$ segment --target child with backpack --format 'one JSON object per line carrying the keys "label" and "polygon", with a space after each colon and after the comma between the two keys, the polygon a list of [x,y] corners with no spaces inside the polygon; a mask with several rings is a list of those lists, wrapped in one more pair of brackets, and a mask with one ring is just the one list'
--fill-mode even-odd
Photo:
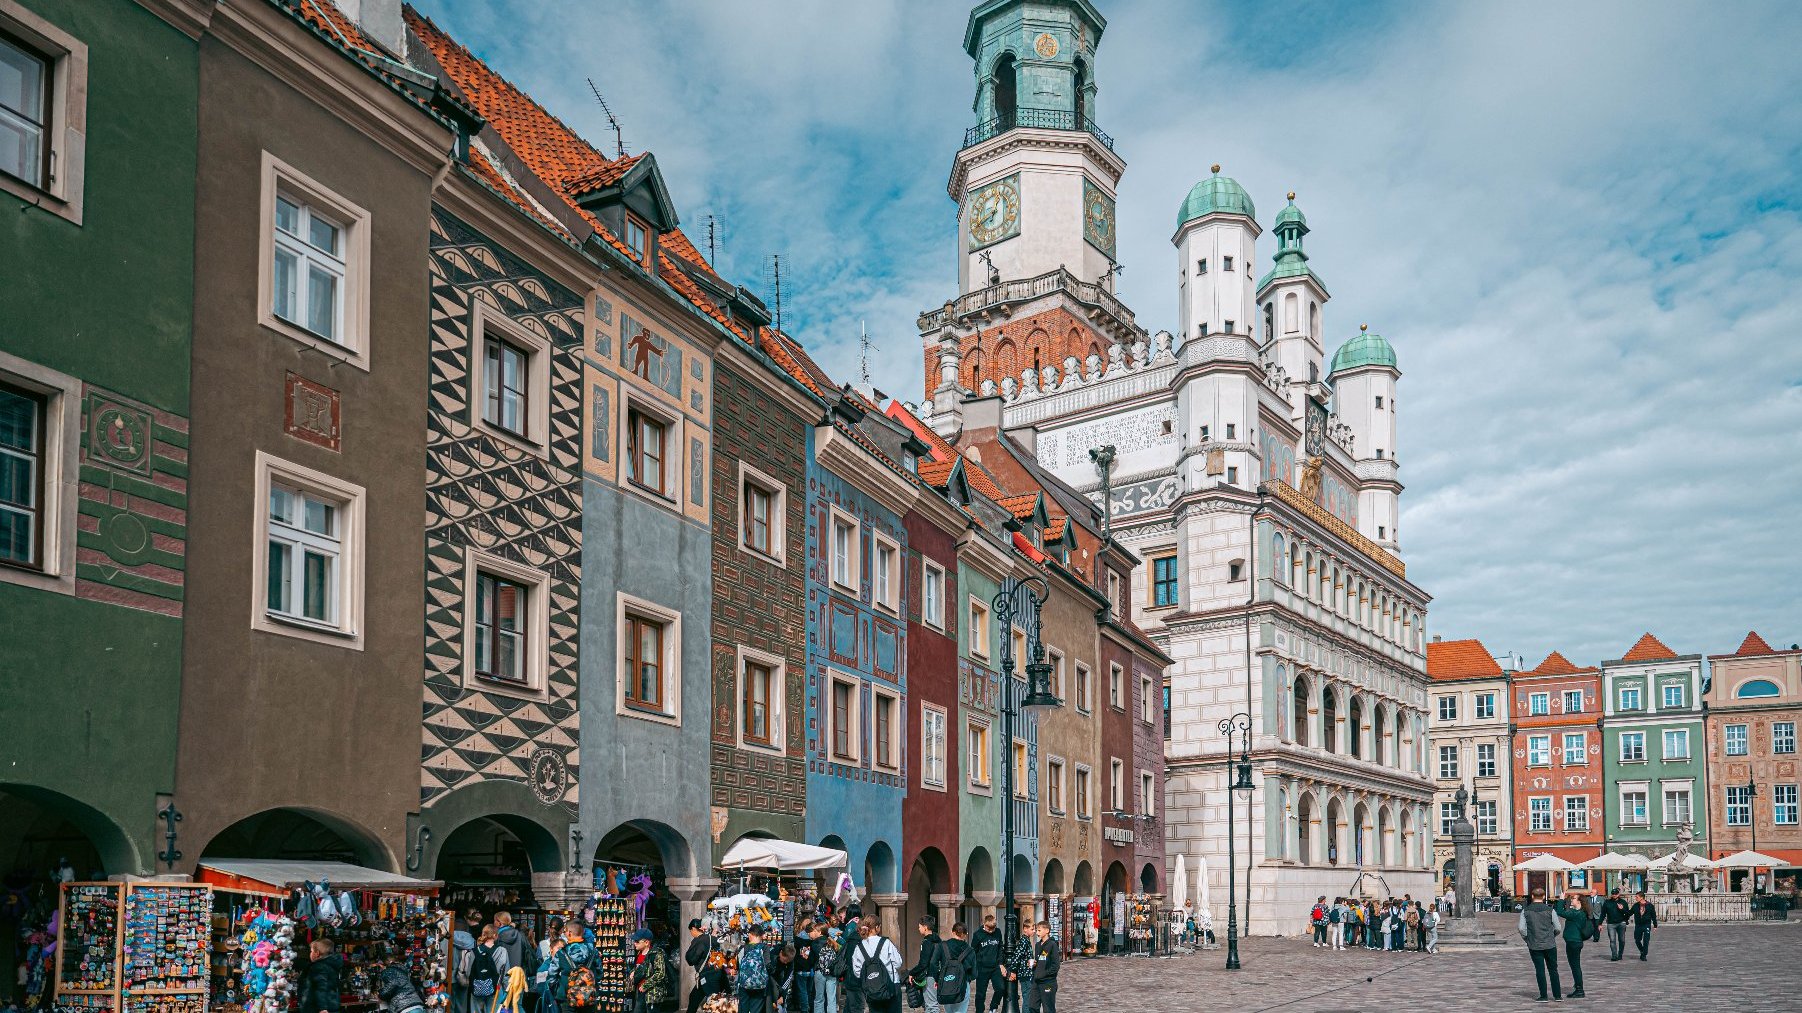
{"label": "child with backpack", "polygon": [[764,933],[760,926],[753,925],[747,931],[747,941],[738,953],[736,987],[739,1013],[766,1013],[773,1007],[771,957],[763,941]]}
{"label": "child with backpack", "polygon": [[491,1013],[499,1007],[502,998],[501,989],[510,965],[508,953],[499,943],[497,929],[491,924],[483,927],[473,954],[470,977],[471,1013]]}
{"label": "child with backpack", "polygon": [[[853,945],[850,961],[850,975],[856,982],[869,1013],[900,1013],[901,1001],[902,955],[893,942],[882,936],[878,925],[872,920],[860,920],[858,927],[859,937]],[[740,1013],[752,1013],[741,1006]]]}
{"label": "child with backpack", "polygon": [[1327,909],[1326,898],[1323,894],[1311,909],[1309,918],[1313,934],[1313,946],[1317,948],[1326,946]]}
{"label": "child with backpack", "polygon": [[550,981],[550,992],[561,1013],[597,1013],[600,1002],[601,959],[594,945],[586,941],[583,926],[573,920],[566,928],[564,945],[555,955]]}
{"label": "child with backpack", "polygon": [[951,927],[952,938],[943,943],[937,982],[937,997],[942,1013],[965,1013],[969,997],[969,984],[973,972],[974,952],[969,944],[967,928],[961,921]]}

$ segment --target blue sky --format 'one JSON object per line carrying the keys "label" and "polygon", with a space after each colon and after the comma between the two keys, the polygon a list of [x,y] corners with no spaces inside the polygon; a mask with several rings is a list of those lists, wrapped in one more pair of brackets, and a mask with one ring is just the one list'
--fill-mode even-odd
{"label": "blue sky", "polygon": [[[1313,228],[1307,249],[1333,296],[1324,314],[1331,345],[1368,323],[1398,348],[1403,551],[1413,578],[1435,596],[1429,628],[1537,659],[1554,648],[1581,662],[1618,657],[1648,628],[1680,652],[1728,653],[1750,627],[1785,647],[1802,633],[1802,108],[1801,5],[1645,3],[1211,3],[1096,0],[1109,23],[1098,53],[1096,118],[1128,162],[1119,200],[1120,293],[1153,330],[1174,324],[1172,217],[1188,186],[1217,161],[1251,191],[1265,224],[1294,188]],[[692,236],[704,242],[703,215],[724,220],[721,271],[759,289],[769,253],[785,260],[785,322],[837,376],[855,378],[860,321],[871,330],[875,385],[913,401],[922,381],[915,315],[955,294],[955,210],[944,185],[970,111],[974,75],[961,46],[967,3],[797,0],[669,0],[657,3],[416,1],[422,10],[603,149],[612,138],[584,80],[593,77],[623,123],[628,151],[654,150]]]}

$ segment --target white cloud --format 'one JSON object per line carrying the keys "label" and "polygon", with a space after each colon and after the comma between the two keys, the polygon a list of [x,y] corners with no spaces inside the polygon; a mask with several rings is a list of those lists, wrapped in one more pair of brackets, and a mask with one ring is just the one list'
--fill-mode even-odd
{"label": "white cloud", "polygon": [[[1582,4],[1529,8],[1501,3],[1333,10],[1294,18],[1268,6],[1101,3],[1110,23],[1097,60],[1098,117],[1130,164],[1120,192],[1121,293],[1152,328],[1173,322],[1169,240],[1176,204],[1214,160],[1251,189],[1266,223],[1292,187],[1309,215],[1311,260],[1335,296],[1325,320],[1338,339],[1366,321],[1393,341],[1401,360],[1402,538],[1411,574],[1435,596],[1434,629],[1537,658],[1556,647],[1576,659],[1616,658],[1646,628],[1680,651],[1729,651],[1752,626],[1783,644],[1801,638],[1802,575],[1792,563],[1802,488],[1802,229],[1801,67],[1790,53],[1802,16],[1789,6]],[[499,14],[485,4],[424,2],[425,10],[592,140],[610,137],[582,79],[593,75],[623,119],[629,148],[655,150],[690,225],[704,208],[726,215],[725,271],[758,288],[765,253],[785,254],[788,321],[836,376],[855,375],[857,322],[866,319],[878,346],[877,386],[914,398],[922,381],[914,314],[954,294],[954,212],[943,183],[969,114],[973,74],[960,46],[968,6],[960,3],[686,2],[600,8],[570,1]]]}

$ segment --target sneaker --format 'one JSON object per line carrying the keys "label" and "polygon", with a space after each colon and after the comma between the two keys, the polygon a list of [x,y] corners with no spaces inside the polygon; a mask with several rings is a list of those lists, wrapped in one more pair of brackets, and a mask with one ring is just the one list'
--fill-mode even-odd
{"label": "sneaker", "polygon": [[1534,1001],[1541,1003],[1549,1002],[1550,1001],[1548,997],[1542,995],[1537,997]]}
{"label": "sneaker", "polygon": [[1583,990],[1579,989],[1569,994],[1568,998],[1575,999],[1584,998],[1585,994]]}

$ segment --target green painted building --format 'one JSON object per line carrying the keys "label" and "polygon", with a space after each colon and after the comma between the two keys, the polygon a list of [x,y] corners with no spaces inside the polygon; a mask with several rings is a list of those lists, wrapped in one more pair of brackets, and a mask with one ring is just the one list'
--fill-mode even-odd
{"label": "green painted building", "polygon": [[[66,863],[80,876],[164,871],[156,855],[165,845],[157,815],[173,787],[182,651],[194,245],[198,37],[209,5],[172,0],[0,0],[0,105],[14,143],[0,149],[0,498],[0,715],[8,716],[5,761],[0,767],[0,869],[47,873]],[[0,929],[0,956],[13,968],[11,921]],[[0,984],[0,1005],[13,985],[10,972]]]}
{"label": "green painted building", "polygon": [[1706,747],[1702,703],[1704,688],[1701,655],[1678,655],[1648,632],[1621,659],[1603,662],[1604,723],[1603,728],[1606,850],[1659,858],[1675,850],[1680,830],[1687,826],[1698,843],[1707,841]]}

